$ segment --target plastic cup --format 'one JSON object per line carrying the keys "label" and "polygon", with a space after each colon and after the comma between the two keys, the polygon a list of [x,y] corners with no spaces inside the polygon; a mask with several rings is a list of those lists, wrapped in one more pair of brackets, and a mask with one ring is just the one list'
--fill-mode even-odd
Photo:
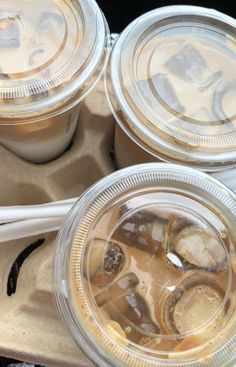
{"label": "plastic cup", "polygon": [[236,165],[236,60],[236,20],[214,10],[190,6],[169,6],[155,10],[143,15],[130,24],[119,37],[112,51],[106,77],[107,95],[114,115],[118,123],[116,128],[115,149],[118,166],[123,167],[136,163],[157,160],[187,165],[210,172],[230,168]]}
{"label": "plastic cup", "polygon": [[58,306],[69,330],[77,345],[95,365],[118,367],[138,366],[153,367],[219,367],[228,366],[236,357],[236,299],[235,295],[236,275],[236,196],[227,188],[216,180],[202,172],[181,166],[159,163],[150,163],[124,169],[108,176],[96,184],[83,195],[69,214],[59,235],[55,264],[55,281]]}
{"label": "plastic cup", "polygon": [[57,157],[65,151],[71,141],[77,125],[81,102],[93,87],[101,74],[107,59],[108,27],[103,15],[98,6],[94,0],[57,1],[49,0],[36,0],[32,1],[18,0],[6,1],[1,2],[0,11],[0,143],[13,152],[24,159],[36,163],[41,163],[49,161]]}

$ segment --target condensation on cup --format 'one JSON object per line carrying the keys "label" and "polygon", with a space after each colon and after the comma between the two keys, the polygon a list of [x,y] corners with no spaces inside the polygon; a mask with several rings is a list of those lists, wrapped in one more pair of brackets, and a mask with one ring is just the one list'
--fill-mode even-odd
{"label": "condensation on cup", "polygon": [[80,199],[69,214],[59,235],[55,264],[55,282],[58,305],[69,331],[80,349],[98,366],[125,367],[145,366],[149,367],[229,367],[236,358],[236,297],[235,293],[236,281],[236,197],[229,189],[207,174],[187,167],[162,163],[151,163],[129,167],[106,177],[86,192]]}
{"label": "condensation on cup", "polygon": [[41,163],[49,161],[57,157],[64,152],[72,140],[77,124],[81,102],[97,81],[102,72],[107,59],[108,27],[103,15],[98,6],[94,0],[57,1],[49,0],[36,0],[32,1],[18,0],[2,0],[0,6],[0,144],[24,159],[36,163]]}
{"label": "condensation on cup", "polygon": [[236,166],[236,23],[235,19],[210,9],[188,6],[171,6],[158,9],[143,15],[128,26],[119,37],[112,51],[106,78],[107,93],[113,113],[118,123],[116,129],[115,148],[118,167],[124,167],[132,164],[158,160],[187,165],[207,171],[218,171]]}

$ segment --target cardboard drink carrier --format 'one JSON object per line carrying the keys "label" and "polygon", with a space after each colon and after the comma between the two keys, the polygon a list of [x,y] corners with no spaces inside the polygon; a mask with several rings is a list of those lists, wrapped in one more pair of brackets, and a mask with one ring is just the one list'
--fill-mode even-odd
{"label": "cardboard drink carrier", "polygon": [[[54,301],[54,292],[53,269],[56,233],[48,234],[0,244],[0,290],[1,294],[0,313],[0,355],[48,366],[87,366],[89,363],[75,345],[61,319]],[[40,204],[78,196],[99,179],[115,170],[115,165],[111,157],[114,131],[114,121],[109,109],[103,89],[103,81],[95,89],[82,105],[77,131],[69,149],[57,159],[49,163],[38,165],[25,162],[3,147],[0,147],[1,177],[0,205],[11,205]]]}

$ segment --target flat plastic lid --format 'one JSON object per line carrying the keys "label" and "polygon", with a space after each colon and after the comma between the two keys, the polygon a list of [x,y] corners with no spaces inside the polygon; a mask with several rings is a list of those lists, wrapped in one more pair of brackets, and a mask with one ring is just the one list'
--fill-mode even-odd
{"label": "flat plastic lid", "polygon": [[178,166],[162,164],[150,164],[132,167],[116,173],[106,178],[86,193],[71,212],[61,233],[56,264],[56,275],[60,307],[73,336],[79,345],[99,365],[103,366],[105,360],[112,366],[166,366],[167,362],[174,366],[199,366],[220,367],[232,357],[235,340],[236,300],[235,296],[236,276],[236,247],[235,234],[236,204],[235,199],[228,189],[210,177],[199,172]]}
{"label": "flat plastic lid", "polygon": [[26,113],[36,113],[47,108],[55,108],[77,92],[77,100],[82,98],[85,93],[94,81],[93,74],[101,61],[105,51],[107,31],[103,16],[94,0],[62,0],[58,1],[54,0],[3,0],[0,4],[0,85],[1,117]]}
{"label": "flat plastic lid", "polygon": [[236,160],[236,41],[236,20],[215,11],[197,7],[185,6],[172,6],[155,10],[142,16],[136,20],[122,33],[113,50],[110,64],[111,80],[114,95],[123,114],[122,126],[131,137],[152,153],[167,160],[187,161],[204,165],[218,164],[227,161]]}

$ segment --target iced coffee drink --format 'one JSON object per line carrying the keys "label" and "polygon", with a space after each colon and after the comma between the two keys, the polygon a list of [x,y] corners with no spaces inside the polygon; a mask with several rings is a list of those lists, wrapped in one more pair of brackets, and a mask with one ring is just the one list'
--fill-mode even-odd
{"label": "iced coffee drink", "polygon": [[227,366],[236,356],[235,346],[236,330],[236,236],[235,227],[236,203],[230,191],[209,176],[196,171],[178,166],[153,163],[130,168],[116,173],[105,179],[90,190],[80,201],[71,213],[60,236],[55,271],[59,303],[64,318],[75,340],[93,362],[106,366],[152,366],[163,367],[169,364],[173,366],[220,367]]}
{"label": "iced coffee drink", "polygon": [[0,144],[4,146],[24,159],[36,163],[42,163],[52,160],[64,152],[72,140],[78,122],[81,101],[94,85],[102,71],[106,58],[106,43],[108,30],[103,15],[94,0],[59,1],[47,0],[42,1],[38,0],[27,1],[23,0],[4,0],[0,5]]}
{"label": "iced coffee drink", "polygon": [[236,51],[235,20],[215,11],[196,7],[173,6],[155,10],[142,16],[129,25],[117,41],[112,52],[106,78],[108,96],[112,110],[117,121],[115,144],[116,157],[118,166],[122,167],[136,163],[161,160],[189,165],[209,171],[229,168],[236,165]]}

